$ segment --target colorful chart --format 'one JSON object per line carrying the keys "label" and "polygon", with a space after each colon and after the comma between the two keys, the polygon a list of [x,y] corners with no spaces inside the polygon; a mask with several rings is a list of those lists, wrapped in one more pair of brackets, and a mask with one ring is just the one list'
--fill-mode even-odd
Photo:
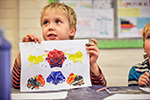
{"label": "colorful chart", "polygon": [[137,26],[133,24],[128,20],[124,19],[120,19],[121,25],[121,32],[130,32],[131,28],[135,27]]}

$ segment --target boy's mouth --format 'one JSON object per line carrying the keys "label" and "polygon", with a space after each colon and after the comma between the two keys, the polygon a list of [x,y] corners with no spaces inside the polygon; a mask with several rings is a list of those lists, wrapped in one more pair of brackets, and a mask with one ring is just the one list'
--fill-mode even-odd
{"label": "boy's mouth", "polygon": [[56,36],[58,35],[50,34],[49,33],[48,37],[52,36]]}
{"label": "boy's mouth", "polygon": [[56,39],[57,35],[53,34],[49,34],[48,37],[51,41],[52,40]]}

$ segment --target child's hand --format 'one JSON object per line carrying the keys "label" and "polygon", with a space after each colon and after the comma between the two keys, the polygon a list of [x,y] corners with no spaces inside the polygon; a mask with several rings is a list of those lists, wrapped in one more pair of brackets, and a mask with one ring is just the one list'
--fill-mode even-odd
{"label": "child's hand", "polygon": [[148,86],[150,86],[150,74],[147,72],[146,72],[142,75],[141,75],[138,81],[139,86],[143,87]]}
{"label": "child's hand", "polygon": [[41,42],[40,38],[36,37],[36,35],[34,34],[27,34],[22,40],[22,42],[36,42],[34,43],[38,42],[41,43]]}
{"label": "child's hand", "polygon": [[[35,36],[37,35],[31,34],[27,34],[22,40],[22,42],[36,42],[34,43],[38,42],[41,43],[41,40],[37,37]],[[21,63],[20,52],[19,52],[16,59],[16,63],[19,68],[21,68]]]}
{"label": "child's hand", "polygon": [[95,39],[91,39],[91,41],[95,42],[93,43],[88,43],[87,42],[86,47],[87,45],[86,50],[89,50],[86,52],[90,54],[90,64],[91,66],[96,64],[96,62],[99,56],[99,50],[97,46],[97,41]]}

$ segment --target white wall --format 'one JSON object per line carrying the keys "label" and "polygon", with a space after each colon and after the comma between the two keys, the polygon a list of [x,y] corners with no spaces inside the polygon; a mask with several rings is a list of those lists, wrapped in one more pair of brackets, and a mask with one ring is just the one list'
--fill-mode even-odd
{"label": "white wall", "polygon": [[0,26],[4,27],[4,37],[10,42],[12,47],[10,48],[12,48],[11,51],[11,62],[16,54],[15,51],[16,47],[15,46],[16,42],[16,38],[13,38],[17,35],[15,34],[16,32],[16,26],[15,28],[16,24],[16,17],[15,10],[16,12],[15,2],[12,0],[0,0]]}
{"label": "white wall", "polygon": [[[6,38],[12,45],[11,54],[12,54],[11,59],[12,63],[11,66],[13,66],[14,60],[19,50],[19,42],[21,42],[22,38],[29,33],[34,34],[38,35],[37,36],[42,38],[41,34],[40,19],[40,14],[41,8],[48,4],[48,0],[0,0],[0,26],[4,26],[5,30],[5,34],[4,34]],[[112,86],[127,85],[127,78],[128,72],[131,66],[134,64],[143,60],[142,53],[143,55],[143,50],[142,48],[140,49],[100,49],[100,56],[98,60],[98,63],[103,71],[108,83],[108,86]]]}
{"label": "white wall", "polygon": [[100,55],[98,61],[98,65],[99,63],[100,67],[103,71],[108,83],[108,86],[127,86],[128,84],[128,74],[129,70],[132,66],[133,65],[139,62],[142,62],[144,60],[143,55],[143,50],[142,48],[140,49],[100,49]]}
{"label": "white wall", "polygon": [[31,34],[35,34],[39,37],[41,38],[42,37],[41,33],[40,20],[40,12],[43,7],[47,4],[48,4],[48,0],[0,0],[0,26],[3,26],[5,30],[5,34],[4,35],[6,39],[10,42],[12,47],[11,48],[11,66],[13,66],[14,61],[18,53],[19,49],[19,42],[21,42],[23,37],[29,33]]}
{"label": "white wall", "polygon": [[40,18],[41,10],[44,6],[48,4],[48,0],[19,0],[19,40],[21,41],[24,36],[29,33],[32,34],[36,34],[37,36],[38,37],[42,39],[42,34],[40,24]]}

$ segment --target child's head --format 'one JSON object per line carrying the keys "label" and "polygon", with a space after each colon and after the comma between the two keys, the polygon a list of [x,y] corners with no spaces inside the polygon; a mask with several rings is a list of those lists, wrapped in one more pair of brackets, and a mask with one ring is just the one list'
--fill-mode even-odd
{"label": "child's head", "polygon": [[[75,34],[76,30],[77,19],[75,11],[70,7],[66,5],[63,3],[51,3],[47,5],[42,9],[41,14],[40,24],[41,24],[43,35],[44,40],[63,40],[68,39],[68,38],[56,38],[58,39],[53,38],[49,39],[44,36],[47,30],[47,35],[56,36],[58,35],[58,37],[60,36],[62,37],[63,35],[66,36],[68,35],[69,38],[70,39],[73,39]],[[54,32],[50,31],[52,30],[56,32]]]}
{"label": "child's head", "polygon": [[145,38],[147,31],[148,33],[148,29],[150,29],[150,22],[148,22],[144,27],[142,33],[142,39],[144,43],[145,41],[145,40],[146,36]]}
{"label": "child's head", "polygon": [[147,56],[150,57],[150,22],[149,22],[144,26],[142,34],[143,45],[144,53],[145,51],[146,55],[143,56],[146,56],[145,59]]}

